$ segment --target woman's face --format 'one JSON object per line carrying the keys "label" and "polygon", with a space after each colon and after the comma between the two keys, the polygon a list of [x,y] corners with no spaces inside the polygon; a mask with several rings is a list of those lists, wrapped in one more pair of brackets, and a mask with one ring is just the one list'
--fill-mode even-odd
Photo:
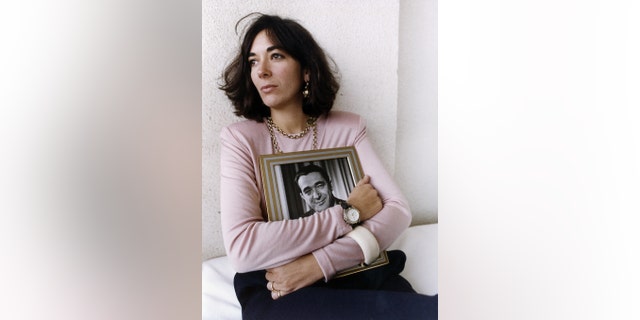
{"label": "woman's face", "polygon": [[258,91],[263,102],[267,106],[273,109],[283,110],[302,107],[302,88],[303,78],[300,63],[282,49],[274,45],[263,29],[255,38],[251,47],[248,59],[251,67],[251,80]]}

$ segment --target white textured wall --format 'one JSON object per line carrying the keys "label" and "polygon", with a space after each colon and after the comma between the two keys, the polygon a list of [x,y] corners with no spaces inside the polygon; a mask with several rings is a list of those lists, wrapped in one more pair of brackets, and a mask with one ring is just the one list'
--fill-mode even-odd
{"label": "white textured wall", "polygon": [[[232,108],[228,100],[217,87],[222,70],[237,49],[240,39],[235,33],[234,26],[238,19],[251,12],[255,11],[289,17],[297,20],[311,32],[319,43],[338,65],[341,77],[341,88],[334,108],[357,112],[367,119],[370,137],[390,172],[405,172],[403,163],[416,160],[408,156],[396,156],[396,147],[399,152],[415,152],[413,146],[421,140],[410,141],[407,145],[397,140],[406,132],[398,129],[397,124],[405,125],[407,119],[398,119],[399,114],[408,119],[412,114],[399,112],[398,103],[404,103],[414,109],[424,109],[424,104],[411,97],[405,101],[398,98],[399,34],[401,12],[399,2],[388,0],[369,1],[365,0],[337,1],[318,0],[308,1],[250,1],[238,2],[204,0],[203,5],[203,62],[203,206],[202,231],[203,259],[224,255],[220,226],[219,189],[219,132],[222,127],[239,119],[232,114]],[[435,220],[426,216],[425,205],[416,205],[422,212],[414,216],[416,221]],[[424,196],[408,193],[410,201],[424,201]],[[402,187],[406,192],[414,189],[412,184],[409,188]],[[435,104],[429,104],[427,108],[436,109]],[[435,200],[426,202],[435,206]],[[434,150],[423,154],[436,154]],[[407,181],[398,181],[402,185]]]}
{"label": "white textured wall", "polygon": [[400,186],[409,201],[413,214],[412,224],[434,223],[438,221],[437,143],[438,139],[437,92],[437,0],[404,0],[400,2],[399,45],[398,72],[399,73],[397,143],[396,150],[397,157],[395,174],[396,180],[401,182]]}

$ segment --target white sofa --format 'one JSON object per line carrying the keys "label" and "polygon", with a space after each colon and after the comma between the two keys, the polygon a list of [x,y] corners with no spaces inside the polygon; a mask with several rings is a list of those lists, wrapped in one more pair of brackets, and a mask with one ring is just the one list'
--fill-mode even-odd
{"label": "white sofa", "polygon": [[[402,275],[409,281],[417,292],[432,295],[437,294],[437,268],[438,264],[437,257],[437,224],[425,224],[411,227],[404,232],[390,248],[403,250],[407,256],[407,261]],[[241,319],[241,309],[236,297],[233,285],[233,279],[235,272],[228,262],[227,257],[224,256],[204,261],[202,265],[202,319]]]}

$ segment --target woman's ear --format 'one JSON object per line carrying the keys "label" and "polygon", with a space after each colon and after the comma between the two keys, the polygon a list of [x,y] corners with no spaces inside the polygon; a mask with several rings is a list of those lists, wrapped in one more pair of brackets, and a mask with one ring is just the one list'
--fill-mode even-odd
{"label": "woman's ear", "polygon": [[309,69],[305,69],[303,73],[304,82],[309,82],[310,80],[310,73]]}

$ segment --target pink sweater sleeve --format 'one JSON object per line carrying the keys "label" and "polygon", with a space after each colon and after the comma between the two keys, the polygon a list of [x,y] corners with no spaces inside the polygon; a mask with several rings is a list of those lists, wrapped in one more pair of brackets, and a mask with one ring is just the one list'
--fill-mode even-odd
{"label": "pink sweater sleeve", "polygon": [[[409,225],[411,221],[411,214],[408,203],[393,179],[385,169],[374,150],[366,135],[366,127],[364,121],[359,116],[358,137],[354,143],[365,174],[371,176],[371,183],[376,189],[383,201],[383,209],[372,218],[361,224],[375,235],[381,249],[387,249],[395,240]],[[338,240],[313,252],[323,271],[326,280],[331,279],[339,271],[353,266],[362,262],[364,258],[362,251],[353,239],[345,237]]]}
{"label": "pink sweater sleeve", "polygon": [[261,202],[262,192],[256,174],[259,170],[256,156],[251,143],[247,138],[238,132],[225,128],[221,134],[221,218],[224,244],[231,264],[239,272],[247,272],[279,266],[327,245],[352,230],[351,226],[345,223],[342,217],[342,209],[338,206],[326,210],[320,213],[301,219],[267,222]]}

